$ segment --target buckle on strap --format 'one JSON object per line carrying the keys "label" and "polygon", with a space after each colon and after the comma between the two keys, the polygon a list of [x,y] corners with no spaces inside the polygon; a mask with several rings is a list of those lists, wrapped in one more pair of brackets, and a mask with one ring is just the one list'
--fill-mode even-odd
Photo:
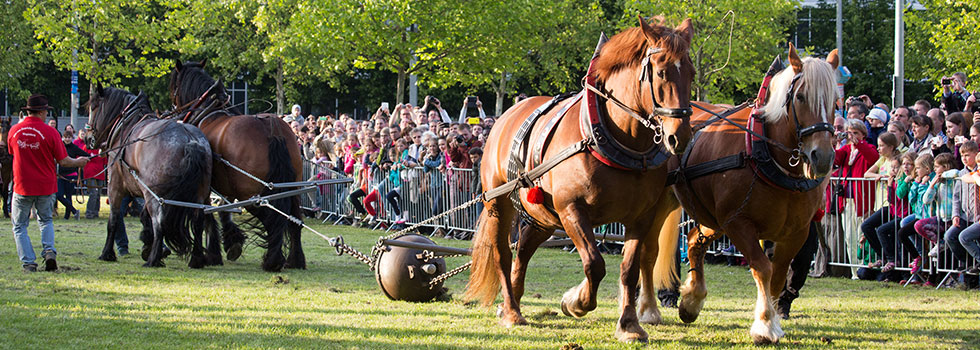
{"label": "buckle on strap", "polygon": [[805,137],[815,133],[824,131],[828,132],[833,133],[835,130],[831,124],[822,122],[800,129],[799,132],[799,138]]}

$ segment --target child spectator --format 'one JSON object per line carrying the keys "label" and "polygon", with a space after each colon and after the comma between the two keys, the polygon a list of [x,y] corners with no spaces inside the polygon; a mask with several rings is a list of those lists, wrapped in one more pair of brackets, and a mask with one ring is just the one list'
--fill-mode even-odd
{"label": "child spectator", "polygon": [[970,174],[977,171],[976,157],[980,149],[975,141],[968,140],[960,145],[959,151],[964,168],[956,173],[962,181],[955,181],[953,187],[953,196],[952,200],[953,210],[952,224],[946,231],[942,240],[929,253],[929,257],[935,257],[949,245],[955,258],[961,259],[965,258],[965,252],[959,242],[960,232],[977,221],[978,214],[977,209],[977,185],[968,179]]}
{"label": "child spectator", "polygon": [[[914,226],[916,233],[934,243],[938,243],[938,237],[937,232],[939,227],[949,227],[953,217],[953,189],[950,181],[944,180],[956,178],[957,170],[953,169],[953,157],[951,153],[943,153],[936,156],[934,160],[934,167],[936,175],[929,183],[923,195],[923,203],[936,207],[936,216],[925,218],[916,222]],[[921,268],[921,257],[917,255],[910,265],[912,275],[916,274]]]}
{"label": "child spectator", "polygon": [[394,215],[393,220],[396,225],[404,224],[406,220],[403,215],[401,205],[401,198],[400,194],[401,188],[401,171],[404,166],[401,161],[398,150],[396,149],[389,153],[389,159],[391,163],[388,170],[388,182],[390,183],[391,189],[385,196],[392,209],[393,215]]}
{"label": "child spectator", "polygon": [[438,141],[433,139],[427,144],[425,157],[423,163],[425,172],[428,174],[427,179],[428,184],[427,189],[427,196],[431,201],[432,213],[441,213],[442,195],[442,185],[444,181],[442,172],[446,169],[445,157],[440,151]]}
{"label": "child spectator", "polygon": [[[914,224],[918,221],[932,216],[934,212],[931,203],[924,203],[924,195],[936,173],[933,171],[934,159],[929,153],[922,153],[915,160],[915,178],[910,182],[907,196],[912,213],[903,220],[897,236],[902,245],[912,258],[918,258],[920,255],[910,238],[916,233]],[[886,263],[882,267],[882,273],[891,272],[895,267],[895,237],[880,237]]]}

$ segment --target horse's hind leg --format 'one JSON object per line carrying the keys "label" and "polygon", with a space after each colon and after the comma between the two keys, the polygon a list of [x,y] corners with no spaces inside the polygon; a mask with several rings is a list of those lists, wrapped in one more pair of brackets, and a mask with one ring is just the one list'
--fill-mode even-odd
{"label": "horse's hind leg", "polygon": [[757,231],[751,224],[738,222],[725,229],[732,233],[727,235],[747,259],[751,268],[753,276],[756,282],[758,290],[755,313],[755,320],[750,330],[750,334],[755,344],[759,345],[777,343],[784,334],[780,326],[780,318],[776,312],[773,303],[773,297],[770,293],[770,287],[773,277],[773,266],[758,241]]}
{"label": "horse's hind leg", "polygon": [[149,255],[144,267],[162,267],[166,265],[162,262],[163,243],[163,215],[159,204],[155,201],[147,201],[145,205],[150,220],[153,239]]}
{"label": "horse's hind leg", "polygon": [[[204,222],[202,217],[203,213],[191,212],[188,216],[191,216],[190,225],[190,229],[193,239],[191,251],[191,256],[188,263],[188,266],[195,269],[202,268],[208,264],[208,257],[206,256],[203,242],[204,230]],[[188,229],[182,224],[175,226],[175,229],[182,230]],[[186,210],[183,208],[171,208],[171,210]]]}
{"label": "horse's hind leg", "polygon": [[466,299],[480,299],[483,303],[488,305],[493,302],[499,292],[502,296],[502,301],[498,314],[501,326],[510,327],[516,325],[526,325],[527,323],[520,310],[519,300],[515,296],[510,277],[512,265],[512,254],[509,246],[511,228],[513,224],[516,211],[511,203],[506,199],[497,198],[487,202],[481,217],[480,224],[473,240],[473,262],[466,294]]}
{"label": "horse's hind leg", "polygon": [[233,261],[237,260],[241,255],[246,238],[243,232],[232,219],[231,213],[227,212],[219,212],[219,217],[222,229],[222,236],[227,259]]}
{"label": "horse's hind leg", "polygon": [[[289,250],[285,267],[295,269],[306,269],[306,261],[302,246],[301,238],[302,226],[290,221],[287,224],[287,232],[289,239]],[[290,200],[292,217],[302,218],[302,212],[299,206],[299,201],[295,197]]]}
{"label": "horse's hind leg", "polygon": [[606,274],[604,260],[597,248],[591,222],[582,210],[573,205],[559,212],[563,226],[579,252],[585,274],[585,278],[579,285],[568,290],[562,297],[561,308],[564,314],[575,317],[581,317],[596,308],[596,295],[599,284]]}
{"label": "horse's hind leg", "polygon": [[252,212],[262,223],[266,232],[266,238],[265,242],[267,250],[263,256],[262,269],[271,273],[281,271],[285,264],[285,258],[282,251],[284,235],[288,225],[284,217],[266,208],[256,207]]}
{"label": "horse's hind leg", "polygon": [[207,250],[206,254],[207,258],[207,265],[215,266],[218,265],[223,265],[221,253],[221,238],[218,232],[218,223],[214,218],[213,214],[203,214],[202,212],[201,217],[204,221],[204,228],[207,235]]}
{"label": "horse's hind leg", "polygon": [[539,246],[553,234],[554,230],[542,228],[533,224],[524,226],[520,234],[516,249],[517,254],[513,262],[511,273],[511,282],[515,299],[519,303],[524,293],[524,284],[529,261]]}
{"label": "horse's hind leg", "polygon": [[658,304],[658,291],[662,288],[678,285],[678,258],[677,250],[679,230],[678,226],[681,215],[681,209],[672,192],[666,191],[658,202],[646,236],[642,240],[640,251],[639,293],[636,302],[639,322],[654,325],[662,323],[662,317]]}
{"label": "horse's hind leg", "polygon": [[703,226],[697,226],[688,233],[688,256],[690,267],[686,281],[680,290],[681,294],[681,298],[678,306],[679,317],[685,323],[692,323],[697,319],[702,309],[707,293],[704,276],[704,256],[708,247],[713,240],[720,236],[718,232],[710,228]]}

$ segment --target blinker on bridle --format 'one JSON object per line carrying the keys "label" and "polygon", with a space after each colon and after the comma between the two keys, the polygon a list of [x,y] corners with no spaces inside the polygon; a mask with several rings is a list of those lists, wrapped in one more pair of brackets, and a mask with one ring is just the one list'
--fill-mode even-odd
{"label": "blinker on bridle", "polygon": [[806,127],[801,127],[795,107],[795,103],[791,103],[796,85],[802,76],[802,71],[794,76],[788,89],[785,103],[789,105],[795,124],[798,142],[797,148],[792,150],[788,164],[792,167],[798,166],[802,157],[802,150],[803,146],[802,139],[818,132],[828,132],[832,134],[835,132],[833,126],[825,121],[816,123]]}

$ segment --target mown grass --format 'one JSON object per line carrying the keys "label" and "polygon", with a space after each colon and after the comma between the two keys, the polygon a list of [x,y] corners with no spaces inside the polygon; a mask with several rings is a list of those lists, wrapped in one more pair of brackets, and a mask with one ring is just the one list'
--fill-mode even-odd
{"label": "mown grass", "polygon": [[[753,348],[748,332],[756,289],[746,268],[714,266],[707,267],[709,294],[704,311],[694,324],[681,323],[674,308],[664,311],[665,325],[644,327],[650,334],[650,344],[622,344],[613,339],[619,257],[606,255],[608,274],[601,286],[598,309],[580,320],[562,316],[558,306],[562,293],[579,282],[583,276],[578,256],[555,249],[544,249],[533,259],[522,311],[532,325],[510,329],[498,327],[493,310],[459,301],[467,274],[452,278],[446,285],[456,296],[450,302],[412,303],[387,300],[378,289],[372,271],[349,256],[337,257],[325,241],[311,234],[303,235],[309,266],[306,271],[262,272],[259,266],[261,251],[251,246],[239,261],[199,270],[188,269],[185,261],[171,256],[165,268],[145,269],[137,253],[112,264],[96,260],[104,239],[105,220],[56,221],[60,272],[22,273],[10,234],[0,244],[0,349],[48,348],[52,349],[293,348],[387,349],[394,348],[469,348],[492,349],[529,348],[556,349],[574,342],[586,349],[631,349],[635,348],[704,349]],[[827,278],[811,279],[794,306],[792,319],[782,323],[787,335],[780,344],[781,348],[922,349],[977,348],[980,344],[980,300],[976,291],[944,290]],[[313,224],[314,228],[328,235],[343,234],[348,243],[367,253],[380,233],[346,227]],[[139,251],[138,221],[126,219],[134,253]],[[437,239],[440,244],[463,247],[469,243]],[[463,257],[448,259],[450,268],[465,262]],[[31,222],[31,235],[37,242],[37,222]],[[0,221],[9,228],[9,219]]]}

